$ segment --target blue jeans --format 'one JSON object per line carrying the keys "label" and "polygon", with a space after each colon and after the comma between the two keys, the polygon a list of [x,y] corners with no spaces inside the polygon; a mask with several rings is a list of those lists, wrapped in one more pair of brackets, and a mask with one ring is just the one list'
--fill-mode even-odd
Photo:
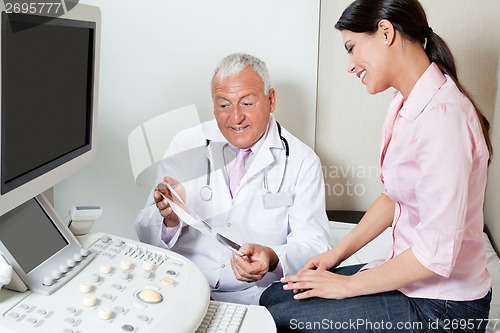
{"label": "blue jeans", "polygon": [[[484,298],[472,301],[453,301],[417,298],[410,298],[398,291],[394,291],[339,300],[316,298],[301,300],[293,300],[293,292],[283,290],[282,284],[278,283],[269,287],[262,295],[260,299],[260,304],[267,307],[276,322],[278,332],[484,332],[488,323],[488,319],[491,297],[491,290]],[[364,265],[354,265],[333,270],[336,274],[349,275],[356,273]]]}

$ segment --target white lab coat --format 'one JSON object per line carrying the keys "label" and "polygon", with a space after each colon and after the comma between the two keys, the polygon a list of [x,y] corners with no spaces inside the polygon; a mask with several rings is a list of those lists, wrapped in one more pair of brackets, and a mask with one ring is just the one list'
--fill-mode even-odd
{"label": "white lab coat", "polygon": [[[223,150],[230,149],[218,128],[215,119],[180,132],[172,141],[158,171],[158,182],[165,176],[170,176],[181,181],[186,191],[186,204],[213,227],[216,231],[240,244],[255,243],[271,247],[276,253],[279,259],[278,267],[256,283],[241,282],[236,279],[232,270],[230,260],[231,252],[211,238],[184,224],[167,244],[161,239],[162,218],[155,205],[151,194],[144,209],[140,212],[135,222],[136,231],[141,241],[165,248],[169,248],[193,261],[205,275],[212,289],[212,296],[215,300],[252,304],[257,304],[261,293],[271,283],[279,280],[282,276],[295,273],[303,266],[308,258],[329,249],[329,225],[325,210],[324,182],[319,158],[311,149],[283,128],[282,133],[289,143],[289,159],[281,192],[292,194],[293,205],[265,209],[264,204],[264,175],[267,175],[268,189],[275,194],[282,179],[285,163],[285,150],[278,134],[276,123],[271,115],[268,133],[242,180],[233,200],[230,195],[225,164],[231,161],[224,161]],[[210,182],[213,195],[210,201],[201,200],[200,190],[207,182],[207,160],[212,160]],[[210,142],[208,149],[205,142],[208,138]]]}

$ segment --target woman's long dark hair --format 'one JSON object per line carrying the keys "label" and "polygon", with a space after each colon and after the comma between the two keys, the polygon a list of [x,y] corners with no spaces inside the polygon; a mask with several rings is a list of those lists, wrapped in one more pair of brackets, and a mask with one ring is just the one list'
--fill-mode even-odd
{"label": "woman's long dark hair", "polygon": [[385,19],[391,22],[395,30],[399,32],[411,41],[425,46],[425,51],[430,61],[436,63],[442,72],[450,76],[453,80],[459,89],[472,103],[478,115],[489,152],[489,163],[493,154],[493,150],[489,134],[489,122],[479,109],[471,96],[459,81],[454,58],[450,50],[445,41],[436,34],[432,30],[429,26],[425,12],[420,3],[416,0],[356,0],[345,9],[335,26],[339,30],[348,30],[357,33],[362,33],[373,34],[377,31],[380,20]]}

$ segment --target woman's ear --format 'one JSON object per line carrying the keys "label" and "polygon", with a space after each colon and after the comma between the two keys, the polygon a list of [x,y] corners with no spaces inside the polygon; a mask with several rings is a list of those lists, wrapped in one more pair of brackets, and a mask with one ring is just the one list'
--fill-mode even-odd
{"label": "woman's ear", "polygon": [[395,32],[394,28],[392,24],[389,20],[383,19],[379,21],[378,26],[378,33],[382,36],[383,40],[384,43],[388,46],[393,44],[395,37]]}

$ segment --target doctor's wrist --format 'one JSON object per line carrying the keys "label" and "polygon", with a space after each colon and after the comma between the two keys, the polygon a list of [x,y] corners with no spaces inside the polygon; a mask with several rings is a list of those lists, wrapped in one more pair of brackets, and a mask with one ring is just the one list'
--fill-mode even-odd
{"label": "doctor's wrist", "polygon": [[168,228],[173,228],[178,226],[180,222],[179,219],[172,219],[164,217],[163,220],[163,224]]}
{"label": "doctor's wrist", "polygon": [[269,260],[269,266],[268,271],[270,272],[274,271],[277,267],[279,262],[279,259],[277,255],[273,249],[269,247],[267,247],[267,249]]}

